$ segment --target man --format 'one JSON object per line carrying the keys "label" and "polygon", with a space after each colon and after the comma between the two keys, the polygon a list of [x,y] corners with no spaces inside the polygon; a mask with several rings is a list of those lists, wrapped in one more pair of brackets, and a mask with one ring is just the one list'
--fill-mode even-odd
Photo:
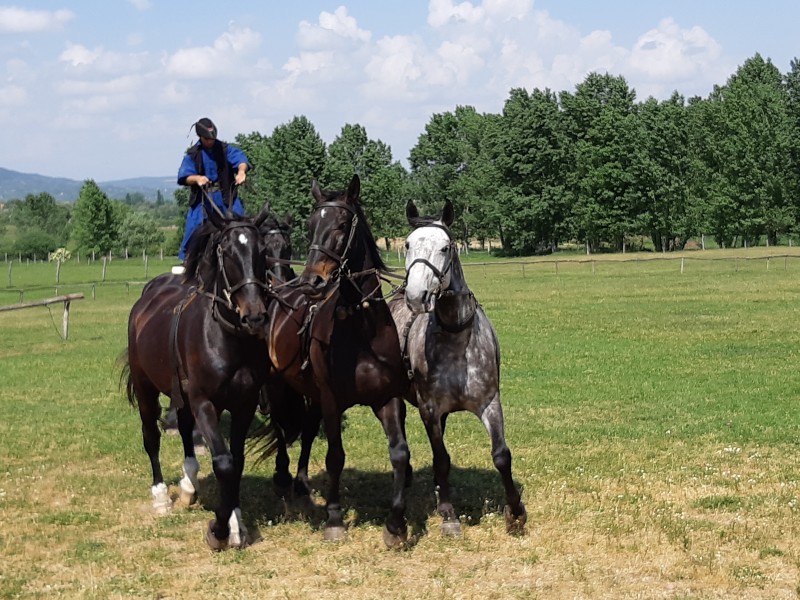
{"label": "man", "polygon": [[[217,128],[209,118],[202,118],[194,124],[199,141],[187,150],[178,172],[177,184],[191,187],[190,198],[184,233],[179,252],[179,258],[184,261],[188,242],[192,234],[204,221],[206,210],[214,209],[204,205],[203,198],[210,198],[224,214],[230,206],[235,215],[244,215],[244,209],[237,193],[237,187],[245,182],[247,172],[251,166],[244,152],[239,148],[221,141],[217,139]],[[182,267],[175,267],[173,272],[182,271]]]}

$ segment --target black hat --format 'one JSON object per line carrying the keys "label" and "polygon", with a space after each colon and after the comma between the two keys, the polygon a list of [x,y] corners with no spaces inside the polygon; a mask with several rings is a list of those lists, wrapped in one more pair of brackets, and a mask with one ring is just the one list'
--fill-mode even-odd
{"label": "black hat", "polygon": [[198,136],[205,138],[217,139],[217,129],[213,122],[208,118],[200,118],[195,124],[195,130]]}

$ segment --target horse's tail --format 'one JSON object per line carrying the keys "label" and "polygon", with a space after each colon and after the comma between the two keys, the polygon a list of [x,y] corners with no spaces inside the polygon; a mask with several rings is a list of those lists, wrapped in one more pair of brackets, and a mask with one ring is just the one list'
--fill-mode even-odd
{"label": "horse's tail", "polygon": [[255,456],[254,465],[258,465],[276,453],[280,444],[285,443],[281,432],[279,432],[273,419],[269,404],[266,400],[265,387],[260,392],[261,398],[260,405],[260,409],[263,419],[254,426],[248,434],[247,447],[247,454]]}
{"label": "horse's tail", "polygon": [[128,402],[133,406],[137,406],[137,403],[133,387],[131,372],[127,349],[122,351],[117,360],[117,363],[120,369],[120,389],[124,387]]}

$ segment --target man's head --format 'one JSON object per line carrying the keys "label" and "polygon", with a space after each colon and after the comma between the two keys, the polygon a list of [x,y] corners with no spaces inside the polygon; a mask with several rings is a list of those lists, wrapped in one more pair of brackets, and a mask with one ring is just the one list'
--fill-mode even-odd
{"label": "man's head", "polygon": [[204,145],[208,144],[213,145],[213,141],[217,139],[217,129],[213,122],[208,118],[200,118],[195,124],[195,131],[200,138]]}

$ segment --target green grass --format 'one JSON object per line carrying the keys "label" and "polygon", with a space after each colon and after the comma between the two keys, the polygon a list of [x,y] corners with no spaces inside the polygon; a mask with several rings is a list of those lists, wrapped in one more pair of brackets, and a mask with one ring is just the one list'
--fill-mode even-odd
{"label": "green grass", "polygon": [[[418,542],[404,553],[382,551],[379,530],[388,509],[388,463],[385,438],[370,411],[359,407],[348,412],[343,498],[351,528],[348,542],[334,547],[322,543],[318,515],[309,521],[296,518],[271,494],[271,465],[246,466],[242,500],[245,519],[265,540],[242,553],[209,554],[201,538],[217,493],[207,456],[202,459],[201,505],[158,519],[149,512],[149,465],[141,444],[139,418],[122,397],[116,360],[125,347],[126,317],[145,280],[142,260],[113,261],[102,284],[99,263],[63,266],[58,293],[85,292],[87,297],[72,304],[69,340],[60,339],[60,305],[0,313],[0,512],[5,526],[0,531],[0,597],[198,597],[227,591],[230,597],[305,597],[400,598],[405,592],[419,598],[686,597],[794,597],[800,579],[798,439],[800,258],[764,258],[764,249],[686,253],[683,274],[679,257],[636,260],[632,255],[499,262],[474,252],[464,266],[468,281],[497,329],[502,351],[502,391],[507,437],[529,514],[528,536],[509,539],[502,526],[503,497],[482,424],[470,414],[456,414],[448,421],[447,442],[452,459],[457,509],[467,528],[461,541],[442,538],[438,532],[428,443],[418,417],[409,410],[408,435],[417,476],[408,496],[409,522]],[[13,287],[0,288],[0,305],[17,302],[21,288],[26,301],[55,295],[53,264],[13,264]],[[176,437],[163,438],[162,457],[168,484],[177,484],[182,456]],[[314,485],[324,494],[324,441],[316,443],[310,467]],[[150,278],[173,263],[150,261]]]}

